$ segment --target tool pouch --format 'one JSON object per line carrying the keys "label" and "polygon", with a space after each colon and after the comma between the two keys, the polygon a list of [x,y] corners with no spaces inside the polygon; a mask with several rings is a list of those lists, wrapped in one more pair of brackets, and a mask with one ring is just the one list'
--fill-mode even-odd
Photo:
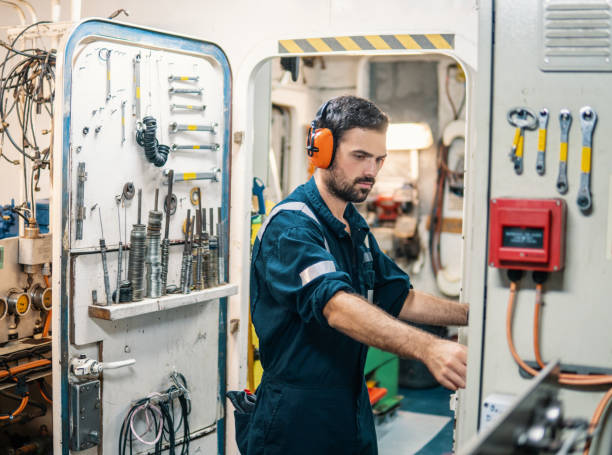
{"label": "tool pouch", "polygon": [[230,391],[225,394],[234,406],[235,432],[235,437],[237,445],[241,455],[246,455],[248,449],[249,429],[250,431],[251,420],[255,407],[257,396],[244,391]]}

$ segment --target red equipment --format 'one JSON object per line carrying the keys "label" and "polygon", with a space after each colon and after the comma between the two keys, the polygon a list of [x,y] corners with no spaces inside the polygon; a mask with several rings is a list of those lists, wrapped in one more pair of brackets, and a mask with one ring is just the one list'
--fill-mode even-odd
{"label": "red equipment", "polygon": [[374,203],[377,209],[377,217],[379,221],[396,221],[399,213],[401,202],[395,201],[393,195],[379,194]]}
{"label": "red equipment", "polygon": [[523,199],[497,198],[490,201],[490,219],[489,264],[493,267],[508,269],[514,269],[551,272],[561,270],[564,265],[565,244],[566,204],[563,199]]}

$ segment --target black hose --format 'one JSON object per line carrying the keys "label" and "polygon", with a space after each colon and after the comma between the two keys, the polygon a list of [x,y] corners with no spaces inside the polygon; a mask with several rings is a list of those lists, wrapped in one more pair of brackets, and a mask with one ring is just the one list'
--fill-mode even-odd
{"label": "black hose", "polygon": [[138,130],[136,134],[136,140],[138,144],[144,148],[144,152],[146,159],[157,167],[162,167],[166,163],[170,149],[168,146],[160,144],[156,138],[156,134],[157,122],[155,118],[148,116],[143,118],[144,129]]}

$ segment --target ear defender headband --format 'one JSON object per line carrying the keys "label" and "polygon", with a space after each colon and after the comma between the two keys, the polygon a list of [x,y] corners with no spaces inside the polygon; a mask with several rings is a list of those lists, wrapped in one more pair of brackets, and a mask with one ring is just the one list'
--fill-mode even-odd
{"label": "ear defender headband", "polygon": [[318,111],[315,118],[311,123],[308,133],[307,142],[307,151],[309,160],[315,167],[325,169],[329,167],[333,161],[335,149],[332,131],[327,128],[317,128],[318,123],[322,120],[325,115],[328,106],[331,100],[327,100]]}

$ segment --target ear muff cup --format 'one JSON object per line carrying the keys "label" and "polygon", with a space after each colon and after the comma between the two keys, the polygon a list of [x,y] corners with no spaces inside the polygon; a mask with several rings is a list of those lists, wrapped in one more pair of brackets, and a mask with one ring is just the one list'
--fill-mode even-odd
{"label": "ear muff cup", "polygon": [[319,128],[310,133],[310,142],[311,144],[308,150],[309,160],[315,167],[325,169],[331,165],[333,159],[334,147],[333,135],[330,129],[326,128]]}
{"label": "ear muff cup", "polygon": [[312,122],[308,132],[307,145],[307,150],[310,163],[317,168],[327,169],[333,161],[335,149],[332,131],[328,128],[317,128],[317,126],[325,116],[327,108],[332,100],[327,100],[319,109],[315,118]]}

